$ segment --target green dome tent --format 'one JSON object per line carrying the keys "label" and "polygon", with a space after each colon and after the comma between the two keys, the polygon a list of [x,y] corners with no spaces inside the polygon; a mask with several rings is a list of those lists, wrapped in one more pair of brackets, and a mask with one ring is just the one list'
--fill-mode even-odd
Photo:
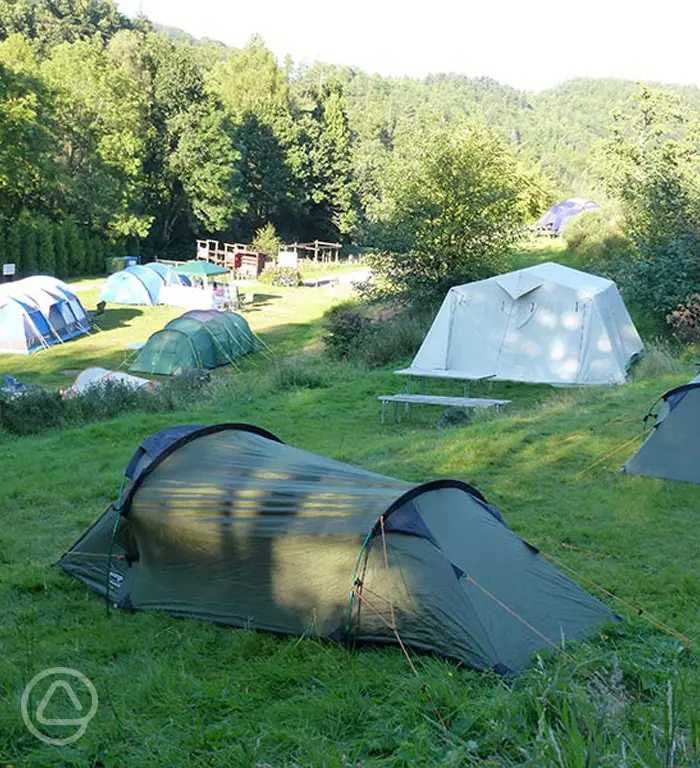
{"label": "green dome tent", "polygon": [[195,617],[227,625],[291,634],[309,634],[350,642],[403,643],[509,676],[524,669],[533,653],[593,634],[600,625],[615,618],[611,611],[559,571],[507,527],[498,511],[475,489],[457,480],[443,480],[417,485],[370,472],[285,445],[268,432],[250,425],[224,424],[207,427],[182,425],[145,439],[129,463],[121,496],[60,560],[62,568],[123,609],[168,611],[171,615]]}
{"label": "green dome tent", "polygon": [[238,314],[213,310],[192,310],[169,322],[163,329],[152,334],[130,367],[131,371],[154,374],[171,375],[194,369],[210,369],[232,363],[239,357],[259,350],[263,345],[254,335],[245,319]]}
{"label": "green dome tent", "polygon": [[623,468],[626,473],[634,475],[643,475],[700,484],[700,374],[688,383],[668,391],[660,398],[661,404],[658,415],[649,412],[648,417],[656,415],[656,421],[653,429],[639,449],[627,462]]}

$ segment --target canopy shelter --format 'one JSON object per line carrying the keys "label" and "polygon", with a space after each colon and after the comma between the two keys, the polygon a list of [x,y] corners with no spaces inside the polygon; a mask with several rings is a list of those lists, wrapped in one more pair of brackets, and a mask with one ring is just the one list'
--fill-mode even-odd
{"label": "canopy shelter", "polygon": [[154,374],[171,375],[198,369],[211,369],[232,363],[241,356],[258,351],[262,345],[252,332],[246,320],[238,314],[211,310],[192,310],[171,321],[161,330],[152,334],[130,367],[131,371]]}
{"label": "canopy shelter", "polygon": [[583,198],[577,197],[560,201],[552,206],[538,221],[535,226],[541,230],[545,230],[557,235],[561,233],[568,222],[577,216],[587,211],[596,210],[600,208],[598,204],[590,200]]}
{"label": "canopy shelter", "polygon": [[0,285],[0,353],[28,354],[64,342],[89,332],[90,322],[87,314],[78,298],[66,284],[52,276],[40,275]]}
{"label": "canopy shelter", "polygon": [[625,464],[624,471],[629,474],[651,476],[700,484],[700,374],[686,384],[675,388],[665,393],[660,399],[661,406],[652,431],[639,449]]}
{"label": "canopy shelter", "polygon": [[159,303],[161,289],[164,284],[163,278],[155,269],[142,265],[135,265],[114,273],[108,277],[100,293],[100,300],[109,303],[129,305],[155,305]]}
{"label": "canopy shelter", "polygon": [[122,608],[161,611],[236,626],[289,634],[308,634],[350,642],[401,643],[506,675],[522,671],[534,653],[594,634],[603,623],[616,619],[609,609],[560,572],[508,528],[501,515],[475,488],[454,479],[415,485],[287,446],[267,431],[246,424],[221,424],[207,427],[189,425],[168,429],[144,440],[129,463],[122,495],[60,560],[62,568]]}
{"label": "canopy shelter", "polygon": [[192,277],[206,278],[211,276],[228,275],[230,270],[222,266],[203,260],[191,260],[173,268],[173,270],[176,274],[185,275]]}
{"label": "canopy shelter", "polygon": [[558,385],[602,385],[624,383],[630,361],[642,350],[643,345],[615,284],[610,280],[554,263],[545,263],[450,289],[410,368],[398,372],[411,375],[477,380],[486,378]]}

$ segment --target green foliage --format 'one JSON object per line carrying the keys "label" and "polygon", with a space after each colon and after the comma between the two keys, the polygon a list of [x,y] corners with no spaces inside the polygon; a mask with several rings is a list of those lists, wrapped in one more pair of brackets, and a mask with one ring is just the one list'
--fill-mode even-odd
{"label": "green foliage", "polygon": [[410,311],[398,311],[396,307],[389,306],[378,310],[362,304],[348,303],[338,305],[328,312],[325,319],[325,333],[323,340],[327,352],[335,359],[354,360],[370,367],[378,367],[397,362],[415,354],[421,344],[431,320],[431,313]]}
{"label": "green foliage", "polygon": [[298,270],[292,267],[280,267],[273,264],[267,266],[258,278],[261,283],[275,286],[296,287],[302,285],[302,275]]}
{"label": "green foliage", "polygon": [[55,273],[59,278],[64,278],[68,276],[69,263],[66,238],[66,229],[63,222],[55,222],[52,228],[54,247],[53,249],[54,253]]}
{"label": "green foliage", "polygon": [[576,252],[582,264],[591,271],[615,277],[624,269],[626,262],[637,257],[634,247],[624,233],[620,212],[613,208],[606,207],[599,210],[586,212],[574,218],[566,226],[562,234],[567,247]]}
{"label": "green foliage", "polygon": [[684,342],[691,342],[696,344],[700,344],[700,294],[692,294],[666,317],[666,321],[670,327],[674,335],[680,340]]}
{"label": "green foliage", "polygon": [[604,146],[607,163],[607,177],[610,191],[620,199],[623,207],[625,234],[636,250],[638,258],[624,265],[620,273],[629,295],[643,307],[661,316],[678,306],[689,294],[700,291],[700,186],[697,175],[697,165],[700,159],[697,141],[700,123],[690,123],[678,99],[666,93],[642,88],[637,99],[635,111],[631,119],[616,118],[611,137]]}
{"label": "green foliage", "polygon": [[53,231],[53,224],[47,219],[42,217],[38,219],[36,224],[37,232],[37,271],[41,274],[47,274],[52,275],[56,274],[56,262]]}
{"label": "green foliage", "polygon": [[399,295],[412,300],[422,300],[441,293],[451,284],[479,279],[491,275],[504,267],[506,254],[519,236],[524,216],[517,167],[505,143],[482,125],[470,124],[451,130],[441,129],[414,143],[404,163],[397,164],[384,195],[384,209],[378,218],[378,225],[388,252],[368,261],[380,278],[374,290],[379,293]]}
{"label": "green foliage", "polygon": [[29,215],[23,214],[18,221],[17,227],[20,244],[20,260],[22,267],[22,276],[37,274],[39,265],[38,260],[38,239],[37,224]]}
{"label": "green foliage", "polygon": [[103,420],[129,411],[162,412],[184,408],[196,402],[200,403],[211,394],[208,376],[198,372],[183,374],[161,384],[153,390],[144,388],[136,389],[120,382],[108,382],[89,388],[85,392],[64,398],[59,393],[38,387],[32,387],[24,394],[10,398],[0,396],[0,429],[15,435],[35,434],[47,429],[60,428]]}
{"label": "green foliage", "polygon": [[273,224],[269,222],[265,225],[257,230],[251,244],[251,248],[255,251],[262,253],[271,258],[276,258],[282,243]]}

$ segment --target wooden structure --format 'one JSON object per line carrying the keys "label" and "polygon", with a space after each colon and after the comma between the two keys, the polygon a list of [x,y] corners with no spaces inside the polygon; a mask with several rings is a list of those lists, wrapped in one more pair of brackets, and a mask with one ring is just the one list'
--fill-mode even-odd
{"label": "wooden structure", "polygon": [[381,395],[377,398],[382,403],[381,414],[381,423],[385,422],[385,409],[387,403],[394,403],[394,414],[395,420],[399,420],[398,405],[402,402],[405,406],[405,412],[408,413],[411,404],[430,405],[468,409],[483,408],[494,408],[498,411],[503,406],[509,404],[511,400],[446,396],[428,395],[402,393],[394,395]]}
{"label": "wooden structure", "polygon": [[197,259],[204,260],[226,268],[237,275],[255,278],[263,271],[265,263],[265,255],[250,248],[248,244],[222,242],[215,240],[209,239],[205,240],[197,240]]}
{"label": "wooden structure", "polygon": [[330,262],[338,262],[342,246],[340,243],[334,243],[315,240],[313,242],[288,244],[281,247],[284,251],[296,253],[298,258],[304,258],[311,259],[316,262],[320,261],[325,263]]}

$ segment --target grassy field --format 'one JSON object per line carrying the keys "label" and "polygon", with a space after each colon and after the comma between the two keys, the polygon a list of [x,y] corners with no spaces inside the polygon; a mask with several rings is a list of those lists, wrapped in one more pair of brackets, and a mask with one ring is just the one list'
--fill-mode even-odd
{"label": "grassy field", "polygon": [[[304,766],[355,768],[374,766],[556,766],[560,768],[700,766],[700,674],[696,654],[700,633],[700,487],[621,475],[618,469],[641,438],[641,417],[662,391],[687,380],[694,370],[691,360],[670,365],[663,355],[653,355],[637,369],[629,385],[609,389],[569,390],[501,383],[482,389],[515,401],[505,414],[448,427],[435,410],[415,411],[409,419],[380,426],[377,394],[399,390],[392,366],[369,370],[319,357],[322,312],[345,294],[341,289],[259,289],[265,297],[246,316],[275,352],[274,359],[251,359],[241,371],[220,377],[214,397],[187,411],[171,413],[127,413],[109,421],[22,438],[0,435],[3,489],[0,505],[0,765],[41,767]],[[229,629],[163,615],[107,612],[103,601],[51,565],[114,497],[129,456],[144,436],[173,423],[247,421],[269,429],[291,444],[411,481],[453,476],[473,484],[501,509],[509,525],[609,602],[627,621],[608,634],[539,660],[512,684],[428,655],[417,657],[419,676],[415,677],[398,648],[349,650],[330,643]],[[38,671],[51,666],[75,667],[90,677],[101,696],[98,711],[82,739],[66,748],[43,745],[25,729],[18,712],[23,687]],[[174,313],[164,309],[109,311],[101,333],[29,359],[2,358],[2,370],[55,385],[70,379],[62,371],[92,364],[119,364],[128,341],[142,339]],[[518,264],[558,257],[555,243],[520,254]],[[662,622],[688,638],[688,644],[659,626]],[[595,585],[617,594],[626,604],[605,596]],[[80,295],[94,303],[96,285]]]}

